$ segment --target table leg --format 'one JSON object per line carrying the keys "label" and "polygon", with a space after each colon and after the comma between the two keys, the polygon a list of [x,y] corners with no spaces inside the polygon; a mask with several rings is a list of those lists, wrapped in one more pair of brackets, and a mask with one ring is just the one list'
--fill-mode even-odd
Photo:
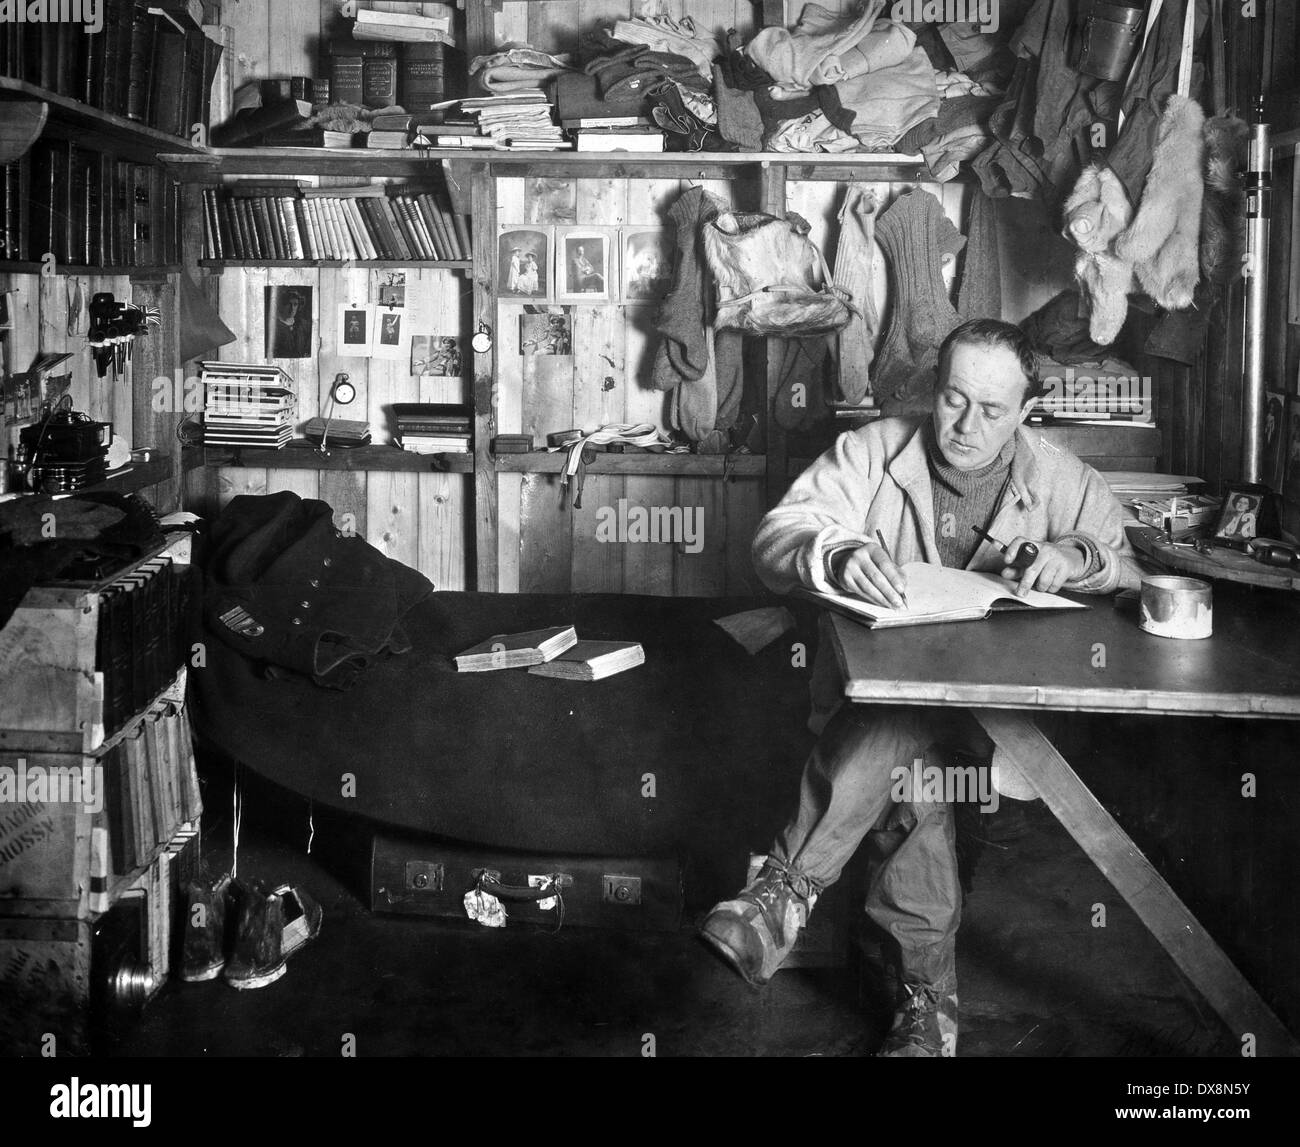
{"label": "table leg", "polygon": [[1298,1055],[1300,1046],[1166,882],[1031,720],[1013,711],[981,709],[973,713],[989,735],[1030,782],[1052,812],[1120,894],[1239,1040],[1252,1036],[1256,1055]]}

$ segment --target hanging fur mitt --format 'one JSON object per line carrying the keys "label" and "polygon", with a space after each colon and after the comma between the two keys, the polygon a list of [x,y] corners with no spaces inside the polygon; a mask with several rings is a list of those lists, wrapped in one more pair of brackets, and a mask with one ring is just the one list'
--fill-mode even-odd
{"label": "hanging fur mitt", "polygon": [[1204,131],[1205,155],[1205,186],[1200,239],[1201,272],[1205,279],[1216,284],[1227,284],[1241,275],[1246,246],[1244,185],[1241,176],[1245,169],[1249,126],[1241,119],[1229,115],[1206,120]]}
{"label": "hanging fur mitt", "polygon": [[1203,141],[1204,113],[1193,99],[1171,94],[1163,111],[1151,167],[1136,216],[1126,231],[1115,242],[1115,254],[1131,265],[1142,288],[1159,305],[1171,311],[1189,308],[1200,275],[1199,254],[1203,193]]}
{"label": "hanging fur mitt", "polygon": [[1064,206],[1065,236],[1073,240],[1080,249],[1075,264],[1075,275],[1089,304],[1089,335],[1096,344],[1109,345],[1117,337],[1127,315],[1128,295],[1134,284],[1131,264],[1114,253],[1113,244],[1129,224],[1132,213],[1123,185],[1113,171],[1093,164],[1084,170]]}

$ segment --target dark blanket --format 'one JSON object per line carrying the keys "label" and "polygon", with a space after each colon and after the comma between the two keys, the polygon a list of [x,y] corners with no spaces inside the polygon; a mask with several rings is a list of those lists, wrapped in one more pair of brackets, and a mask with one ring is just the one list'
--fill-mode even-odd
{"label": "dark blanket", "polygon": [[[516,595],[443,592],[432,595],[406,615],[412,651],[373,664],[346,694],[317,687],[307,678],[268,681],[254,664],[220,641],[207,640],[207,667],[190,670],[191,717],[201,739],[278,784],[328,806],[397,826],[495,847],[602,855],[676,853],[707,862],[725,853],[743,868],[745,849],[765,846],[793,805],[800,771],[812,739],[806,730],[810,668],[793,665],[792,643],[805,642],[811,667],[815,638],[814,612],[796,607],[800,629],[751,657],[711,620],[761,602],[608,595]],[[601,682],[582,683],[543,678],[518,670],[458,675],[449,657],[492,634],[572,623],[582,638],[639,640],[646,650],[646,664]],[[343,796],[347,774],[355,778],[355,796]]]}

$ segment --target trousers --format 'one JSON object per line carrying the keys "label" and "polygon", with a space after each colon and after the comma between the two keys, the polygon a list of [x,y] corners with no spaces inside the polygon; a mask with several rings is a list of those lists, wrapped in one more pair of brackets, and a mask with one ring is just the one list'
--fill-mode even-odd
{"label": "trousers", "polygon": [[803,770],[798,811],[776,839],[771,854],[822,889],[835,881],[869,832],[879,861],[869,880],[865,909],[870,918],[898,943],[903,981],[952,991],[956,985],[955,940],[960,918],[962,896],[957,867],[955,822],[951,802],[936,800],[897,799],[900,793],[915,797],[915,790],[899,780],[919,762],[935,763],[948,749],[959,749],[989,760],[995,746],[971,715],[965,711],[920,707],[844,704],[825,727]]}

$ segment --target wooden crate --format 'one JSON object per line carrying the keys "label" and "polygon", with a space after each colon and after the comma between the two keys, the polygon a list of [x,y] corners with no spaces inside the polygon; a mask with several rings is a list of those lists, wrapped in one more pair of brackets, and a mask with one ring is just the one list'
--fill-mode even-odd
{"label": "wooden crate", "polygon": [[97,662],[97,645],[103,597],[108,588],[159,556],[160,551],[148,554],[99,582],[55,584],[30,588],[0,634],[0,677],[5,683],[0,695],[0,748],[38,748],[46,751],[91,752],[99,748],[114,731],[105,727],[105,676]]}

